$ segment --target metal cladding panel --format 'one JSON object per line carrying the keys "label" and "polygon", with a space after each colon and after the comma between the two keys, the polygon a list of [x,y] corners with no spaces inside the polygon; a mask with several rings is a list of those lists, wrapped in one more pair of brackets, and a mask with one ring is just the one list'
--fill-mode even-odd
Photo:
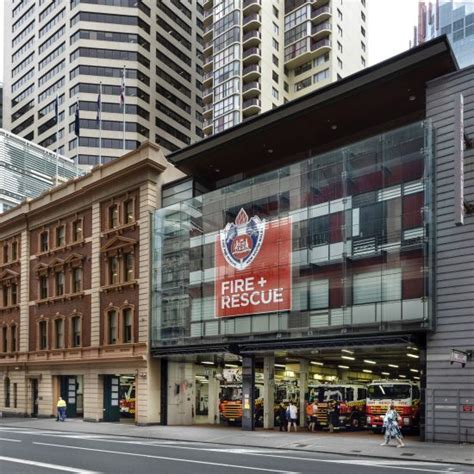
{"label": "metal cladding panel", "polygon": [[[474,442],[474,412],[468,411],[474,404],[474,361],[469,361],[463,369],[460,365],[450,365],[450,349],[474,350],[474,245],[474,214],[466,214],[463,225],[455,226],[455,137],[454,104],[460,93],[464,96],[464,132],[471,140],[474,136],[474,67],[470,67],[428,83],[426,99],[427,118],[432,120],[435,133],[435,217],[435,272],[434,281],[436,296],[435,314],[437,330],[427,337],[426,420],[426,440],[440,441]],[[464,151],[464,200],[474,204],[474,148]]]}

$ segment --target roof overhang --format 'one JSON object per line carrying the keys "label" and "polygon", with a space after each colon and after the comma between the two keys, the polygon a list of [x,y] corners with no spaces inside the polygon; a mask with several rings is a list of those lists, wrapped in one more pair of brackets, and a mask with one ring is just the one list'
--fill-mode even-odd
{"label": "roof overhang", "polygon": [[425,118],[425,90],[427,82],[457,70],[458,66],[452,50],[446,37],[442,36],[424,44],[313,92],[204,140],[171,154],[166,158],[187,174],[193,176],[211,189],[215,187],[217,182],[233,176],[247,177],[256,175],[305,158],[311,155],[333,149],[380,132]]}

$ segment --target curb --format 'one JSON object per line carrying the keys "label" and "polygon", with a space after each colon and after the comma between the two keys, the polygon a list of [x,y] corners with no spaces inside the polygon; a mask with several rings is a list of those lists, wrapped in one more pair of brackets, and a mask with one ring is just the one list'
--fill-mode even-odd
{"label": "curb", "polygon": [[[446,461],[426,459],[421,459],[417,457],[403,458],[382,456],[382,455],[358,453],[345,453],[330,451],[319,449],[308,449],[293,447],[272,447],[257,445],[241,445],[247,448],[253,448],[279,450],[284,451],[291,450],[309,453],[316,453],[337,455],[347,457],[355,457],[377,459],[401,460],[406,461],[412,460],[418,462],[427,462],[435,464],[448,464],[474,467],[474,463],[463,462],[459,461]],[[207,441],[189,440],[181,438],[156,438],[148,436],[144,436],[133,434],[118,434],[110,433],[99,433],[99,435],[108,436],[115,436],[125,438],[132,438],[162,441],[170,441],[196,443],[213,445],[236,446],[235,443],[212,441]],[[47,428],[38,428],[29,426],[28,429],[69,433],[73,431]],[[89,431],[80,431],[80,433],[97,435],[97,432]]]}

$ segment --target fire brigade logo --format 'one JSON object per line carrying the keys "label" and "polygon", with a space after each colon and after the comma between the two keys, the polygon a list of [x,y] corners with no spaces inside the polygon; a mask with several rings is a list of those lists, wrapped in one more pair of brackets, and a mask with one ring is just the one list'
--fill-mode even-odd
{"label": "fire brigade logo", "polygon": [[234,223],[228,223],[224,229],[220,231],[220,243],[223,254],[226,260],[230,265],[238,270],[243,270],[249,266],[254,260],[260,251],[264,238],[265,232],[265,221],[256,216],[250,219],[244,209],[242,208],[237,215]]}

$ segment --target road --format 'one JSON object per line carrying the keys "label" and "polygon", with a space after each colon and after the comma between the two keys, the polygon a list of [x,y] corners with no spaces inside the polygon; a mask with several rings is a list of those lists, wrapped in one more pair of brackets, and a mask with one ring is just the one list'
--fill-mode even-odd
{"label": "road", "polygon": [[238,474],[271,473],[290,474],[323,473],[380,474],[455,473],[474,473],[474,467],[421,462],[343,456],[288,450],[249,448],[204,443],[182,442],[132,438],[117,436],[87,434],[76,432],[47,431],[9,427],[0,427],[0,474],[43,474],[58,473],[95,474],[101,473],[126,474],[151,473],[170,474]]}

